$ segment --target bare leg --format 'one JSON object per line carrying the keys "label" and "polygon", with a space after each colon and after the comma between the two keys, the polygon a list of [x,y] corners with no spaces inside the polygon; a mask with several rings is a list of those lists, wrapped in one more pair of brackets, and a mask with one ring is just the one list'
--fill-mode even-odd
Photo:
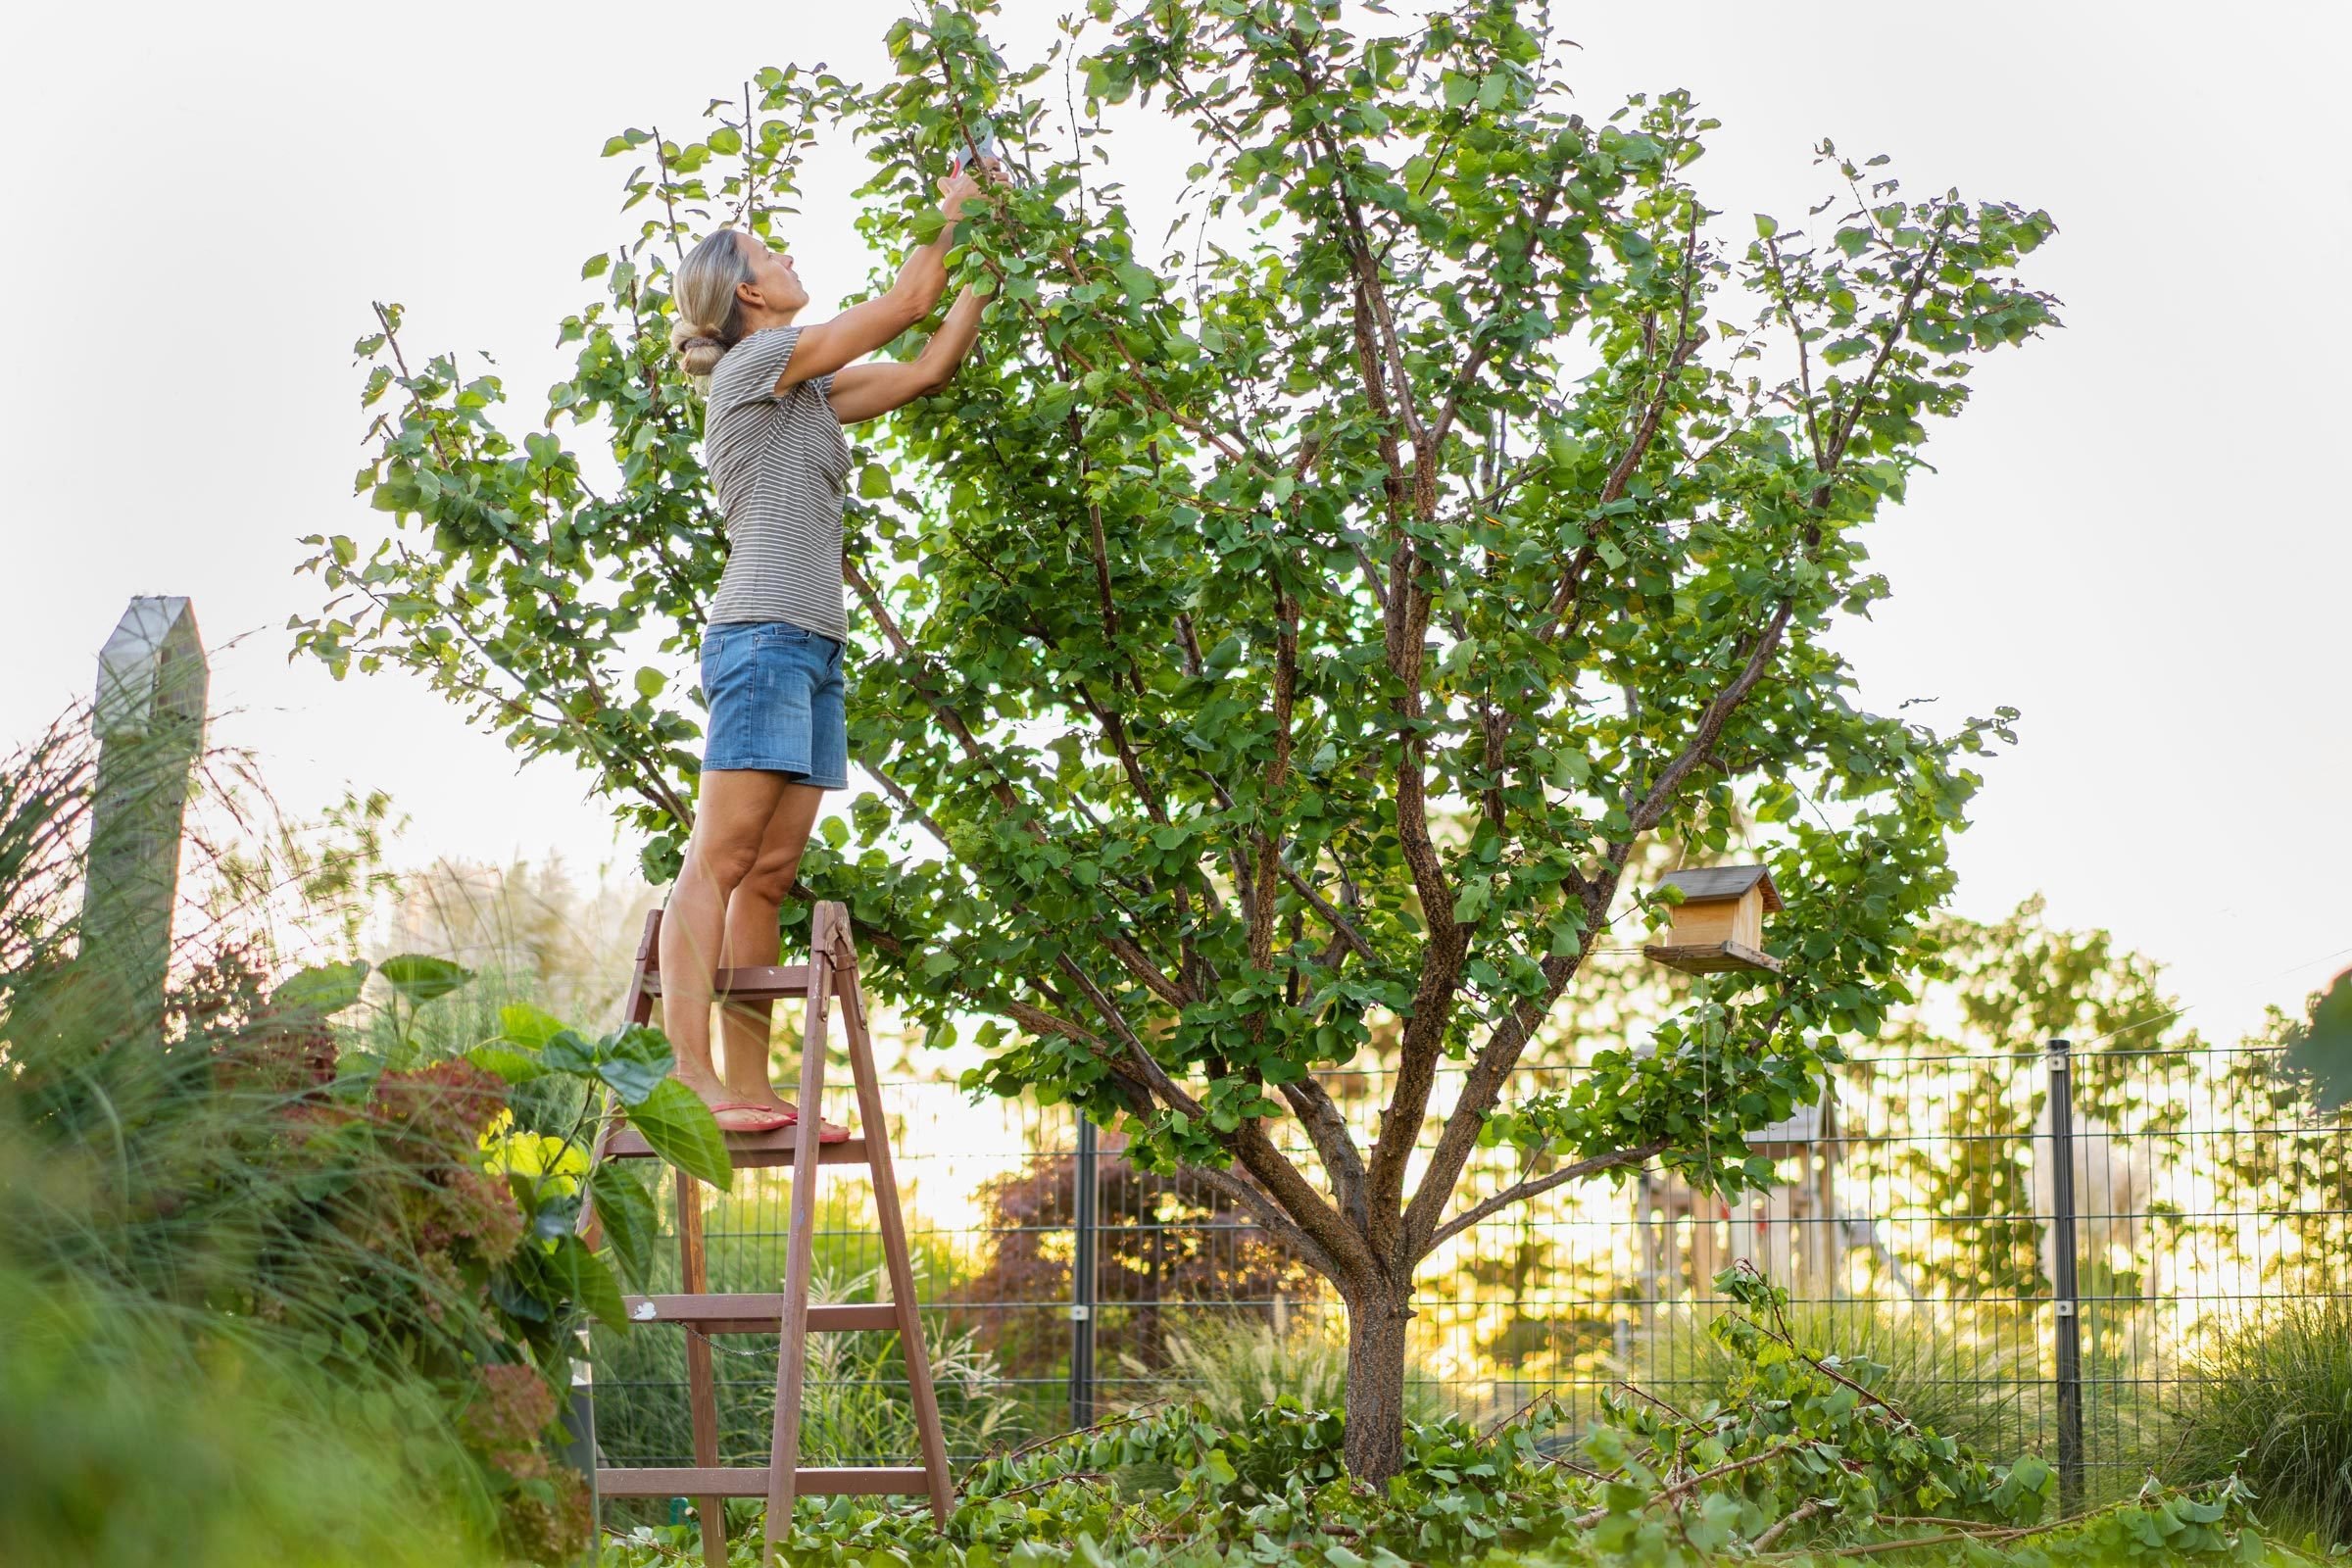
{"label": "bare leg", "polygon": [[[663,918],[659,941],[663,993],[663,1023],[677,1057],[677,1076],[708,1102],[718,1103],[734,1098],[713,1067],[710,1024],[713,970],[719,965],[728,901],[758,863],[762,841],[789,785],[783,774],[753,770],[711,770],[703,774],[697,824]],[[741,1114],[719,1116],[721,1126],[739,1130],[760,1120]]]}
{"label": "bare leg", "polygon": [[[766,827],[753,869],[736,887],[726,906],[720,968],[773,964],[779,956],[779,907],[791,889],[824,792],[812,785],[788,784]],[[792,1109],[775,1092],[769,1077],[772,1002],[722,1002],[720,1008],[724,1079],[730,1101]]]}

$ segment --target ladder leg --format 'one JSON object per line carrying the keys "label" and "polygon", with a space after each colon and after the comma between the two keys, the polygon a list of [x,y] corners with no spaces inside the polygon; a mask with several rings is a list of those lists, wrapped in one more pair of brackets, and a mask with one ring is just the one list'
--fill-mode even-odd
{"label": "ladder leg", "polygon": [[821,1111],[827,1039],[826,1007],[832,975],[831,947],[837,905],[819,902],[812,910],[808,1004],[792,1181],[783,1315],[780,1327],[778,1375],[769,1461],[768,1500],[762,1562],[773,1564],[778,1542],[788,1534],[797,1492],[802,1406],[805,1383],[808,1293],[811,1282]]}
{"label": "ladder leg", "polygon": [[865,1018],[862,993],[845,920],[838,929],[847,959],[840,968],[839,984],[850,1059],[857,1090],[859,1130],[866,1142],[877,1222],[907,1372],[912,1412],[936,1522],[944,1527],[953,1508],[953,1487],[889,1146],[889,1138]]}
{"label": "ladder leg", "polygon": [[[712,1351],[709,1339],[696,1328],[687,1328],[685,1348],[694,1454],[697,1467],[715,1467],[718,1463],[718,1435]],[[678,1170],[675,1175],[682,1290],[689,1295],[703,1295],[709,1289],[700,1181]],[[725,1499],[721,1496],[705,1496],[695,1499],[702,1534],[706,1568],[727,1568]]]}

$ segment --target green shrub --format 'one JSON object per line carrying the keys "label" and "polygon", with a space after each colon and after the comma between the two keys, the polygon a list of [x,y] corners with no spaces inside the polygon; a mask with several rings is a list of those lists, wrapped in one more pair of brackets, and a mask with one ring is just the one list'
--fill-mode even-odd
{"label": "green shrub", "polygon": [[[1926,1429],[1959,1440],[1980,1451],[2012,1451],[2032,1429],[2044,1391],[2036,1370],[2015,1348],[2034,1344],[2022,1334],[1979,1331],[1944,1308],[1896,1301],[1791,1302],[1785,1311],[1793,1339],[1816,1354],[1865,1358],[1885,1368],[1881,1391]],[[1619,1369],[1628,1380],[1689,1410],[1710,1400],[1727,1401],[1742,1364],[1708,1332],[1706,1320],[1691,1307],[1656,1307],[1649,1328],[1636,1339],[1631,1364]]]}
{"label": "green shrub", "polygon": [[2156,1462],[2168,1481],[2202,1481],[2235,1471],[2259,1497],[2256,1510],[2273,1533],[2291,1539],[2314,1538],[2320,1546],[2352,1545],[2352,1298],[2338,1297],[2270,1302],[2214,1340],[2168,1400]]}

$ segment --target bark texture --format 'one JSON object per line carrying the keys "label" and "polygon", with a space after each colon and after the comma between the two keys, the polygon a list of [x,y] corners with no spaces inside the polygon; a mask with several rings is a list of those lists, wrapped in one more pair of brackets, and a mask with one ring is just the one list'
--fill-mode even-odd
{"label": "bark texture", "polygon": [[1386,1288],[1346,1296],[1348,1315],[1345,1457],[1349,1473],[1357,1479],[1379,1485],[1401,1468],[1403,1457],[1404,1378],[1407,1331],[1410,1317],[1409,1289]]}

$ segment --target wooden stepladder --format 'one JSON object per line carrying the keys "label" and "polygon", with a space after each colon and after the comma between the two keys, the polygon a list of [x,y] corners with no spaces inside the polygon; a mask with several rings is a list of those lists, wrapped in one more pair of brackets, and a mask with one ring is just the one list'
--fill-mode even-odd
{"label": "wooden stepladder", "polygon": [[[797,1125],[773,1132],[726,1135],[735,1169],[790,1166],[792,1177],[785,1289],[779,1294],[709,1295],[700,1181],[675,1172],[682,1295],[626,1298],[630,1317],[638,1324],[676,1324],[684,1329],[695,1464],[692,1468],[598,1468],[600,1496],[695,1497],[708,1568],[725,1568],[724,1498],[764,1495],[768,1502],[764,1560],[772,1561],[800,1494],[927,1494],[936,1518],[944,1524],[953,1503],[953,1488],[914,1285],[846,906],[826,901],[813,906],[809,963],[719,970],[713,988],[721,1003],[806,999],[807,1011]],[[799,1458],[808,1333],[896,1329],[903,1345],[921,1465],[905,1467],[802,1467]],[[891,1297],[886,1304],[809,1305],[819,1165],[866,1165]],[[769,1461],[765,1466],[720,1466],[711,1334],[781,1334]],[[819,1143],[828,1038],[828,1004],[840,1000],[857,1101],[858,1137],[831,1145]],[[627,996],[626,1018],[649,1023],[662,987],[657,960],[661,911],[648,914]],[[653,1157],[653,1151],[634,1129],[607,1125],[596,1158]]]}

